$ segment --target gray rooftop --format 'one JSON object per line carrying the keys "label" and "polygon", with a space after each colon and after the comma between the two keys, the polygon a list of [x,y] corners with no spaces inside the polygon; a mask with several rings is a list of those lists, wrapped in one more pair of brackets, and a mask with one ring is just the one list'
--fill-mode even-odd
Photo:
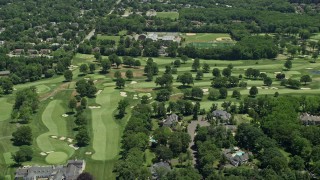
{"label": "gray rooftop", "polygon": [[231,118],[231,114],[225,111],[221,110],[216,110],[212,112],[213,116],[217,118],[221,118],[223,120],[229,120]]}

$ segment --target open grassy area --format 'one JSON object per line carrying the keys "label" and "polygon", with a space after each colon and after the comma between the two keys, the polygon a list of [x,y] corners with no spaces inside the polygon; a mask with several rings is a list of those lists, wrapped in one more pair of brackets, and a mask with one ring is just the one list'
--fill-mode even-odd
{"label": "open grassy area", "polygon": [[60,164],[65,163],[68,158],[68,155],[66,153],[62,152],[53,152],[49,154],[46,158],[46,162],[48,162],[50,164]]}
{"label": "open grassy area", "polygon": [[157,12],[157,15],[156,16],[160,18],[166,18],[175,19],[179,19],[179,13],[177,12]]}
{"label": "open grassy area", "polygon": [[98,34],[97,37],[98,40],[112,40],[116,42],[117,44],[119,42],[120,38],[120,36],[114,36],[104,35]]}
{"label": "open grassy area", "polygon": [[10,117],[13,104],[9,103],[7,98],[0,98],[0,113],[1,111],[0,116],[0,121],[4,121],[9,119]]}

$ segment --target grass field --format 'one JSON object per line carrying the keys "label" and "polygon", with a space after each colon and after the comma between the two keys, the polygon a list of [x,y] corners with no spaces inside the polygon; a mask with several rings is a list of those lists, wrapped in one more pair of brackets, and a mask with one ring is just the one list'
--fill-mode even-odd
{"label": "grass field", "polygon": [[9,99],[5,98],[0,98],[0,113],[1,111],[0,116],[0,121],[4,121],[9,119],[10,117],[13,104],[12,104],[6,101]]}
{"label": "grass field", "polygon": [[116,42],[116,44],[119,42],[120,38],[120,36],[111,36],[98,34],[97,37],[98,40],[112,40]]}
{"label": "grass field", "polygon": [[157,15],[156,16],[160,18],[166,18],[175,19],[179,19],[179,13],[177,12],[157,12]]}
{"label": "grass field", "polygon": [[185,38],[186,42],[186,43],[199,42],[210,42],[215,41],[219,38],[230,38],[230,36],[229,34],[221,33],[197,33],[194,35],[189,35],[189,36],[185,34],[183,34],[183,38]]}

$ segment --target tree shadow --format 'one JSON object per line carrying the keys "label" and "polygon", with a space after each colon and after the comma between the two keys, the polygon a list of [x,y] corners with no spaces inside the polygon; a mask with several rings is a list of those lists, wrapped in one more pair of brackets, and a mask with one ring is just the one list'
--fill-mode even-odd
{"label": "tree shadow", "polygon": [[181,85],[176,87],[179,89],[187,89],[193,87],[189,85]]}

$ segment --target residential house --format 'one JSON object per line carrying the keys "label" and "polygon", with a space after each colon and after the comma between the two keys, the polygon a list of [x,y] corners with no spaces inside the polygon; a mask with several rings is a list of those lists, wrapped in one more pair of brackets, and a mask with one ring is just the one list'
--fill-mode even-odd
{"label": "residential house", "polygon": [[157,12],[153,9],[151,9],[146,12],[146,16],[150,17],[158,15],[157,14]]}
{"label": "residential house", "polygon": [[175,114],[170,114],[172,115],[167,116],[167,118],[163,120],[163,126],[168,127],[173,127],[178,123],[179,117],[179,116]]}
{"label": "residential house", "polygon": [[150,168],[150,170],[152,175],[152,179],[159,179],[159,174],[158,174],[159,172],[164,173],[162,172],[167,173],[171,171],[171,167],[169,163],[165,162],[160,162],[153,164]]}
{"label": "residential house", "polygon": [[10,75],[10,71],[0,71],[0,76],[6,76]]}
{"label": "residential house", "polygon": [[41,180],[39,179],[48,180],[76,180],[79,175],[84,171],[85,167],[86,164],[84,160],[69,160],[67,164],[68,165],[47,166],[25,166],[16,170],[15,179],[32,180]]}
{"label": "residential house", "polygon": [[307,113],[304,113],[300,115],[300,119],[303,124],[306,125],[320,125],[320,116],[317,116],[311,115]]}
{"label": "residential house", "polygon": [[30,49],[27,51],[29,55],[37,55],[38,53],[39,52],[35,49]]}
{"label": "residential house", "polygon": [[13,49],[13,54],[16,55],[22,55],[24,53],[24,49],[15,49],[14,51]]}
{"label": "residential house", "polygon": [[231,118],[232,117],[231,114],[223,110],[216,110],[212,112],[212,114],[215,118],[220,119],[224,121],[229,121]]}
{"label": "residential house", "polygon": [[40,54],[45,55],[47,55],[51,53],[51,49],[41,49],[40,52]]}
{"label": "residential house", "polygon": [[227,159],[231,165],[236,166],[238,166],[247,163],[249,159],[250,152],[246,152],[241,150],[237,147],[235,147],[231,149],[223,149],[223,154]]}

